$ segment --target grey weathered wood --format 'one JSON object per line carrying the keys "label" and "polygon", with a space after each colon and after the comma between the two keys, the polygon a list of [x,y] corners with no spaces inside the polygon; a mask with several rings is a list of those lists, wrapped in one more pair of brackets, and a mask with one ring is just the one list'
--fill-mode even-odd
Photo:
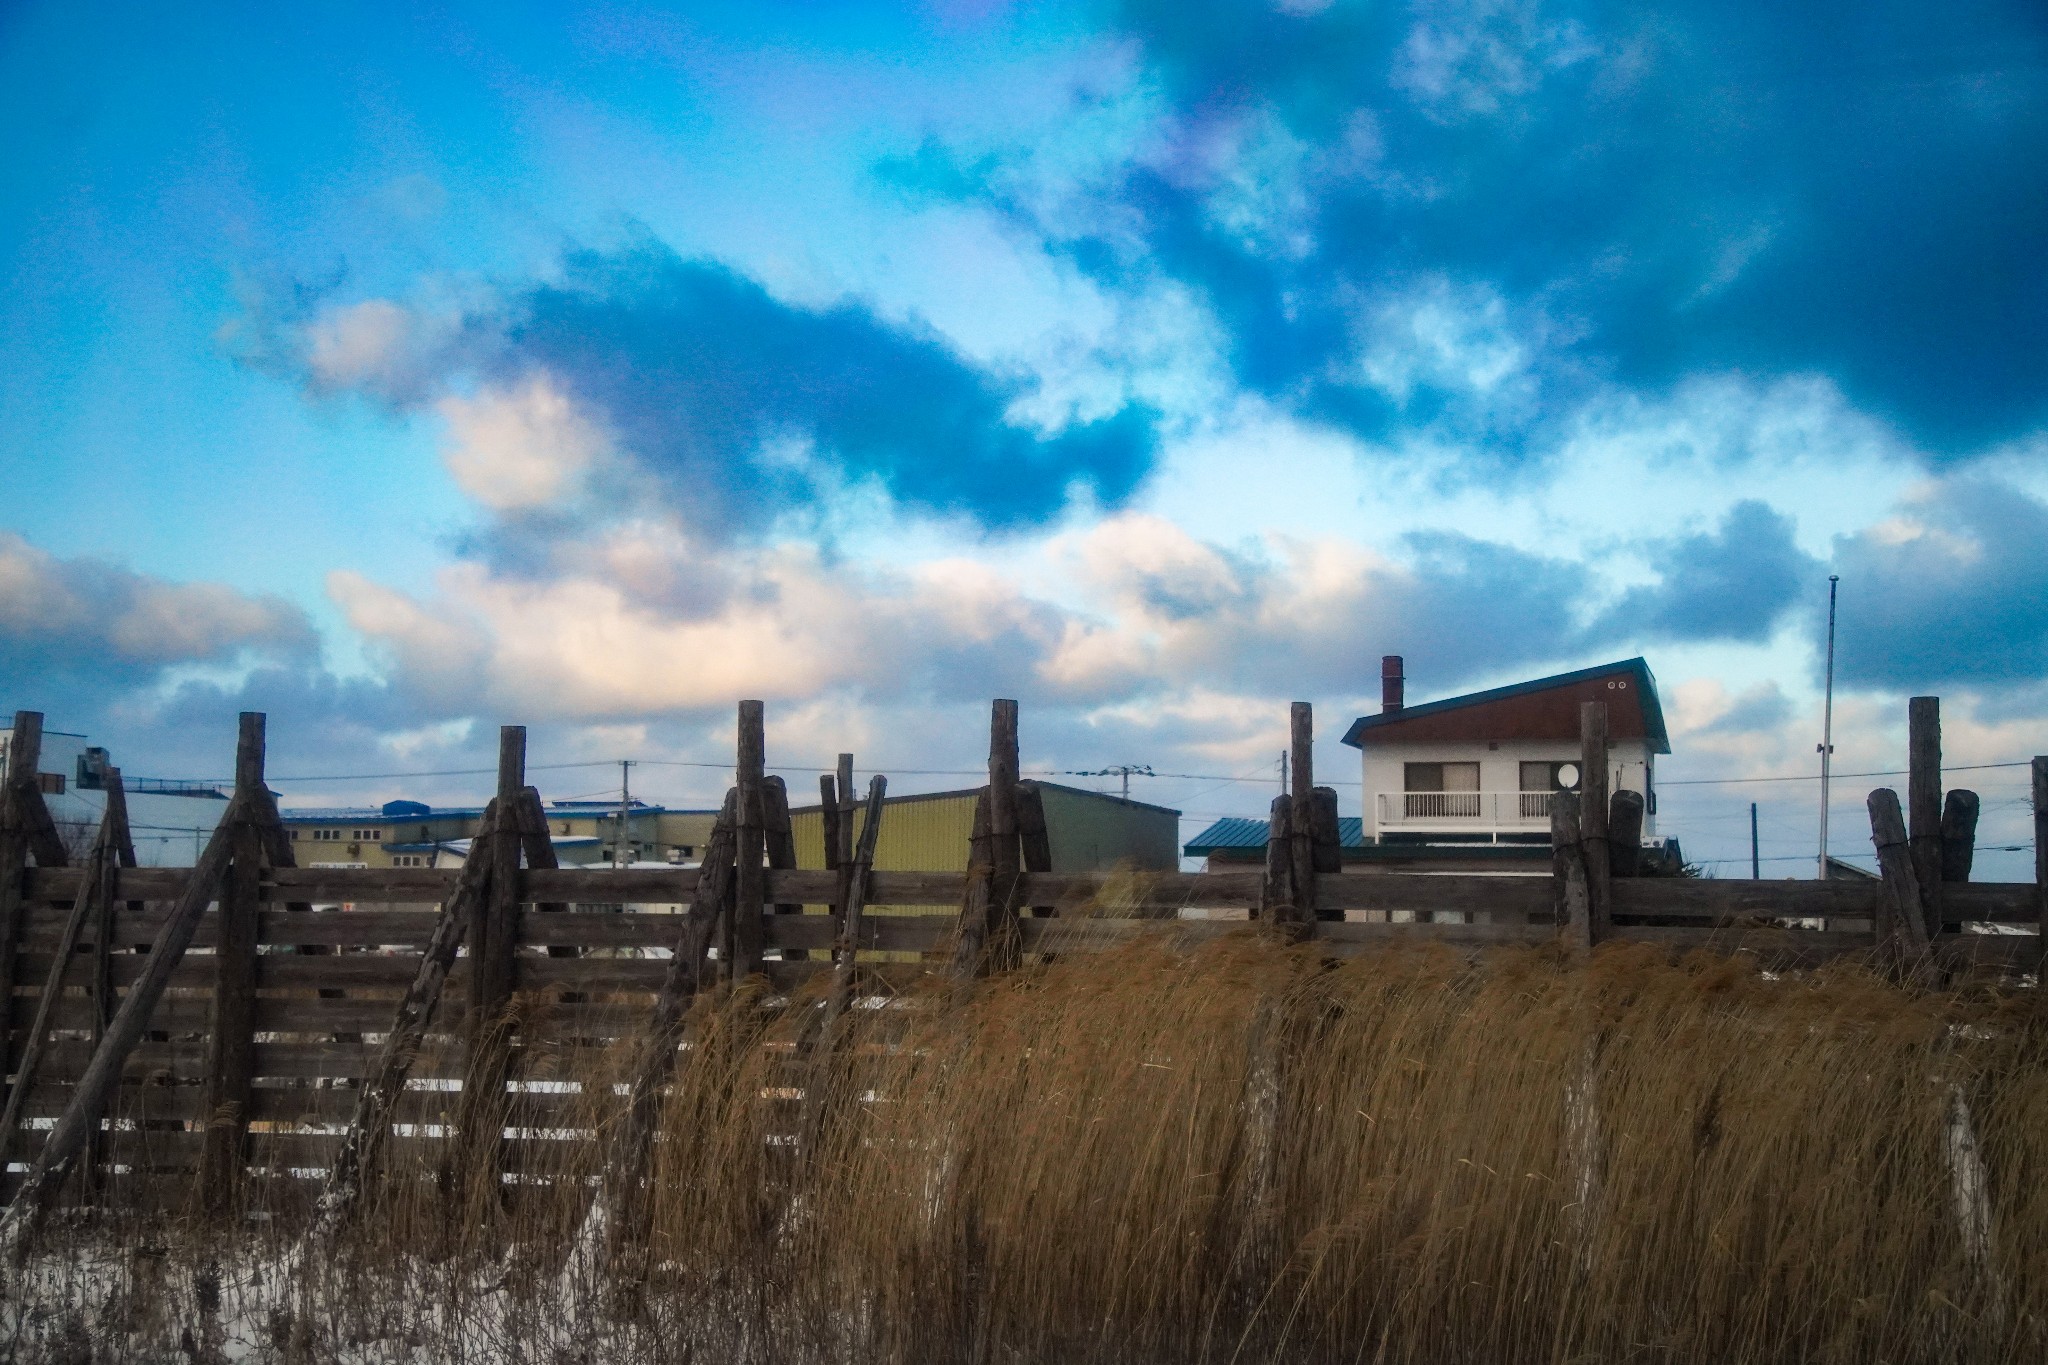
{"label": "grey weathered wood", "polygon": [[8,1088],[4,1110],[0,1110],[0,1168],[4,1164],[24,1111],[24,1104],[35,1085],[38,1071],[48,1040],[53,1018],[85,924],[95,916],[110,887],[110,879],[101,875],[105,863],[114,856],[111,837],[112,812],[102,822],[84,867],[86,875],[66,919],[50,961],[35,1014],[26,1033],[12,1086]]}
{"label": "grey weathered wood", "polygon": [[[780,776],[768,775],[763,783],[764,837],[766,862],[769,870],[793,870],[798,867],[786,785]],[[776,915],[800,915],[804,909],[802,902],[776,901],[771,908]]]}
{"label": "grey weathered wood", "polygon": [[1296,924],[1314,923],[1316,875],[1313,742],[1313,706],[1308,702],[1292,702],[1289,715],[1290,767],[1289,816],[1289,851],[1294,914],[1289,919]]}
{"label": "grey weathered wood", "polygon": [[9,744],[7,780],[0,790],[0,1080],[7,1073],[14,1016],[14,992],[17,980],[17,943],[25,907],[26,871],[31,851],[30,806],[42,804],[37,778],[41,744],[42,716],[40,712],[17,711]]}
{"label": "grey weathered wood", "polygon": [[217,892],[231,856],[235,826],[249,815],[240,797],[232,798],[220,824],[205,848],[150,955],[145,973],[130,989],[66,1107],[0,1222],[0,1247],[20,1248],[47,1208],[48,1202],[97,1128],[106,1103],[118,1082],[126,1058],[148,1026],[150,1017],[184,955],[200,917]]}
{"label": "grey weathered wood", "polygon": [[985,788],[976,798],[971,819],[969,846],[969,864],[964,875],[954,943],[953,974],[957,980],[967,980],[986,972],[988,965],[992,908],[995,898],[992,891],[993,861],[988,794]]}
{"label": "grey weathered wood", "polygon": [[2038,903],[2037,932],[2038,959],[2037,970],[2042,981],[2048,982],[2048,756],[2034,756],[2031,765],[2031,788],[2035,865],[2035,886]]}
{"label": "grey weathered wood", "polygon": [[1909,851],[1920,898],[1923,937],[1929,939],[1940,932],[1942,920],[1942,839],[1941,816],[1942,793],[1939,697],[1922,696],[1909,698],[1908,777],[1906,812]]}
{"label": "grey weathered wood", "polygon": [[838,810],[836,863],[831,866],[843,866],[851,861],[856,837],[853,815],[858,803],[854,785],[854,754],[843,752],[837,755],[835,776]]}
{"label": "grey weathered wood", "polygon": [[455,1123],[458,1139],[449,1152],[452,1190],[470,1190],[479,1182],[494,1193],[501,1192],[505,1091],[514,1066],[513,1000],[518,981],[519,960],[517,954],[523,842],[526,734],[524,726],[501,725],[496,797],[497,824],[487,839],[481,834],[473,841],[470,862],[484,862],[490,870],[483,890],[475,899],[469,939],[468,1007],[465,1024],[466,1056]]}
{"label": "grey weathered wood", "polygon": [[766,910],[764,781],[765,777],[765,731],[763,702],[752,700],[739,702],[737,740],[737,787],[739,795],[734,898],[727,940],[731,952],[723,964],[728,981],[735,984],[758,969],[764,952],[761,919]]}
{"label": "grey weathered wood", "polygon": [[648,1205],[640,1193],[647,1177],[660,1090],[674,1067],[689,1006],[713,981],[704,958],[719,926],[730,914],[734,893],[741,801],[739,787],[729,788],[703,854],[700,876],[664,974],[628,1084],[626,1107],[607,1162],[603,1203],[609,1217],[612,1251],[636,1239]]}
{"label": "grey weathered wood", "polygon": [[1872,790],[1867,799],[1873,842],[1879,863],[1882,883],[1880,913],[1875,924],[1879,948],[1917,957],[1929,943],[1922,916],[1924,904],[1908,841],[1908,832],[1896,793],[1887,787]]}
{"label": "grey weathered wood", "polygon": [[1626,789],[1613,792],[1609,804],[1608,830],[1610,869],[1613,878],[1629,878],[1637,876],[1640,870],[1646,803],[1642,793]]}
{"label": "grey weathered wood", "polygon": [[[137,863],[126,805],[124,784],[120,768],[108,767],[104,779],[106,806],[104,816],[108,839],[108,856],[102,860],[97,871],[101,889],[95,900],[96,913],[88,995],[91,1004],[89,1042],[95,1049],[101,1042],[119,1004],[111,978],[113,944],[117,934],[117,919],[124,907],[116,895],[120,869],[133,868]],[[99,1125],[92,1126],[83,1159],[84,1178],[88,1191],[96,1196],[101,1184],[104,1161],[105,1132]],[[143,912],[143,902],[133,900],[124,906],[130,916]]]}
{"label": "grey weathered wood", "polygon": [[222,884],[214,948],[216,967],[202,1085],[205,1140],[198,1185],[203,1212],[218,1217],[234,1207],[239,1191],[253,1074],[254,1010],[258,980],[259,893],[264,873],[263,839],[253,814],[262,808],[254,794],[265,789],[265,716],[249,711],[240,715],[234,787],[244,814],[231,833],[232,861]]}
{"label": "grey weathered wood", "polygon": [[[1041,788],[1036,783],[1019,782],[1016,798],[1021,858],[1027,885],[1032,884],[1032,874],[1046,874],[1052,871],[1052,853]],[[1031,905],[1030,915],[1037,918],[1050,917],[1057,911],[1056,904],[1040,903]]]}
{"label": "grey weathered wood", "polygon": [[[424,1041],[426,1030],[475,913],[475,903],[488,894],[492,866],[489,858],[476,856],[466,861],[454,888],[437,915],[407,989],[395,1010],[376,1022],[389,1022],[384,1042],[359,1094],[351,1118],[333,1161],[308,1237],[314,1246],[329,1242],[352,1218],[360,1200],[365,1173],[372,1168],[389,1134],[391,1114]],[[502,811],[494,799],[485,809],[477,838],[498,833]],[[381,1001],[375,1013],[383,1014]]]}
{"label": "grey weathered wood", "polygon": [[994,955],[989,965],[994,970],[1007,970],[1016,964],[1016,932],[1023,870],[1019,810],[1019,707],[1014,699],[996,699],[992,704],[988,774],[991,895],[988,948]]}
{"label": "grey weathered wood", "polygon": [[1306,910],[1300,890],[1296,883],[1297,869],[1295,832],[1293,828],[1294,803],[1290,795],[1276,796],[1269,810],[1269,832],[1258,916],[1285,930],[1291,936],[1300,938],[1313,923],[1312,900]]}
{"label": "grey weathered wood", "polygon": [[851,1002],[868,882],[883,814],[887,783],[885,777],[879,774],[871,778],[864,822],[849,865],[848,895],[834,952],[834,976],[824,1024],[828,1032]]}
{"label": "grey weathered wood", "polygon": [[1610,790],[1609,770],[1609,714],[1605,702],[1592,701],[1581,703],[1581,799],[1578,812],[1591,940],[1600,942],[1611,923],[1611,843],[1608,822]]}
{"label": "grey weathered wood", "polygon": [[836,780],[833,774],[821,774],[819,778],[822,852],[824,870],[837,872],[841,865],[838,834],[840,817]]}
{"label": "grey weathered wood", "polygon": [[1561,937],[1568,946],[1580,952],[1589,952],[1597,939],[1591,915],[1586,872],[1586,850],[1582,840],[1581,794],[1561,790],[1553,795],[1551,810],[1553,913]]}
{"label": "grey weathered wood", "polygon": [[1970,880],[1974,859],[1974,847],[1981,806],[1977,793],[1964,789],[1952,789],[1946,793],[1941,818],[1941,834],[1942,856],[1940,870],[1941,880],[1946,884],[1966,883]]}

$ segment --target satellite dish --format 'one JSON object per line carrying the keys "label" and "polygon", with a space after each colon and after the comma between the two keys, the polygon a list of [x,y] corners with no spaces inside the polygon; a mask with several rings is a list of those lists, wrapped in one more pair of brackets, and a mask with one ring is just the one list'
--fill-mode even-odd
{"label": "satellite dish", "polygon": [[1578,786],[1580,778],[1580,771],[1578,765],[1571,763],[1560,764],[1557,770],[1557,782],[1560,789],[1572,789]]}

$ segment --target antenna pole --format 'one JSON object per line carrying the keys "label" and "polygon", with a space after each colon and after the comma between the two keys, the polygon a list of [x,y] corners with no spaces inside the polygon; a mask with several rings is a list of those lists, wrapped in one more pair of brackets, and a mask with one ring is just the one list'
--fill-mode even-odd
{"label": "antenna pole", "polygon": [[629,771],[633,761],[621,759],[620,763],[622,784],[617,833],[615,840],[612,863],[615,871],[626,866],[630,860],[626,856],[626,847],[629,830],[630,802]]}
{"label": "antenna pole", "polygon": [[1830,575],[1824,695],[1823,739],[1818,748],[1821,762],[1820,785],[1820,827],[1817,875],[1822,881],[1827,878],[1831,757],[1832,753],[1832,697],[1834,673],[1836,633],[1836,611],[1838,575]]}

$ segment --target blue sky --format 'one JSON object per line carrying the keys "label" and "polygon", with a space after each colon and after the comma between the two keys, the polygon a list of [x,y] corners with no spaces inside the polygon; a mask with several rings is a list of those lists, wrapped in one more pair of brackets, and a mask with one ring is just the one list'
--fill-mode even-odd
{"label": "blue sky", "polygon": [[[0,206],[0,456],[11,512],[0,532],[0,699],[109,742],[130,772],[224,772],[234,710],[269,710],[279,775],[478,767],[500,720],[532,726],[536,761],[720,761],[738,696],[769,700],[772,755],[801,766],[847,747],[887,769],[972,768],[990,695],[1024,699],[1026,765],[1053,771],[1147,762],[1164,774],[1137,793],[1206,816],[1261,810],[1289,699],[1318,703],[1325,776],[1356,773],[1334,736],[1373,698],[1378,655],[1403,652],[1418,699],[1642,652],[1659,674],[1676,730],[1669,780],[1799,778],[1813,770],[1824,580],[1844,577],[1838,753],[1849,772],[1899,767],[1905,695],[1939,692],[1955,763],[2008,763],[2048,745],[2048,25],[2037,5],[1340,3],[924,5],[12,6],[0,15],[0,113],[10,189]],[[1663,825],[1700,858],[1746,854],[1747,801],[1761,800],[1774,870],[1798,872],[1817,823],[1812,783],[1670,787]],[[299,783],[305,800],[458,795],[470,778]],[[1978,770],[1990,843],[2020,841],[2022,769]],[[648,766],[651,795],[710,802],[717,768]],[[1864,849],[1856,781],[1835,821],[1843,851]],[[558,769],[564,796],[610,780],[596,767]]]}

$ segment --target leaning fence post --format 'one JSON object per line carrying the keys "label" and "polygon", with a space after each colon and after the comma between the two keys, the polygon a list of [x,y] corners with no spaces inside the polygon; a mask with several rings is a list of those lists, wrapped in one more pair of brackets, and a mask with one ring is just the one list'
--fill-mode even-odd
{"label": "leaning fence post", "polygon": [[763,702],[756,700],[742,700],[738,710],[737,757],[738,820],[735,862],[735,893],[727,940],[731,955],[722,965],[729,982],[734,986],[759,969],[764,946],[766,828],[764,817],[765,739]]}
{"label": "leaning fence post", "polygon": [[1881,889],[1876,927],[1878,952],[1896,967],[1901,951],[1913,959],[1912,974],[1918,978],[1929,941],[1925,928],[1923,901],[1909,845],[1907,829],[1896,793],[1887,787],[1871,790],[1867,799],[1873,842],[1880,869]]}
{"label": "leaning fence post", "polygon": [[[763,782],[764,843],[767,866],[770,870],[794,870],[797,866],[797,857],[790,815],[789,799],[784,780],[780,776],[768,775]],[[771,911],[778,916],[803,914],[802,902],[776,902]],[[808,956],[807,950],[784,948],[784,960],[805,960]]]}
{"label": "leaning fence post", "polygon": [[[442,906],[424,948],[412,985],[397,1005],[382,1048],[362,1086],[351,1121],[336,1152],[308,1239],[317,1244],[331,1240],[348,1222],[360,1200],[365,1173],[373,1167],[389,1128],[390,1114],[405,1085],[448,974],[470,926],[476,901],[489,891],[490,865],[473,841],[472,854],[461,870],[455,887]],[[479,842],[496,834],[502,819],[509,822],[513,816],[494,800],[487,806],[476,837]]]}
{"label": "leaning fence post", "polygon": [[210,1009],[201,1114],[205,1126],[199,1178],[200,1206],[210,1216],[221,1216],[233,1206],[240,1182],[252,1089],[263,845],[254,814],[261,806],[255,794],[265,786],[265,716],[246,711],[240,717],[234,785],[243,814],[231,830],[232,856],[219,901],[215,980]]}
{"label": "leaning fence post", "polygon": [[1596,942],[1607,937],[1611,929],[1611,843],[1608,824],[1610,785],[1608,767],[1609,732],[1608,709],[1604,702],[1592,701],[1581,704],[1581,800],[1578,814],[1587,897],[1590,940]]}
{"label": "leaning fence post", "polygon": [[1941,747],[1939,697],[1922,696],[1909,698],[1909,765],[1907,803],[1908,848],[1919,896],[1919,912],[1925,938],[1931,941],[1942,929],[1941,889],[1943,861]]}
{"label": "leaning fence post", "polygon": [[221,884],[231,854],[234,826],[249,814],[242,796],[232,799],[160,932],[143,971],[133,985],[73,1091],[73,1095],[0,1222],[0,1245],[20,1250],[89,1138],[120,1078],[121,1071],[189,945],[202,914]]}

